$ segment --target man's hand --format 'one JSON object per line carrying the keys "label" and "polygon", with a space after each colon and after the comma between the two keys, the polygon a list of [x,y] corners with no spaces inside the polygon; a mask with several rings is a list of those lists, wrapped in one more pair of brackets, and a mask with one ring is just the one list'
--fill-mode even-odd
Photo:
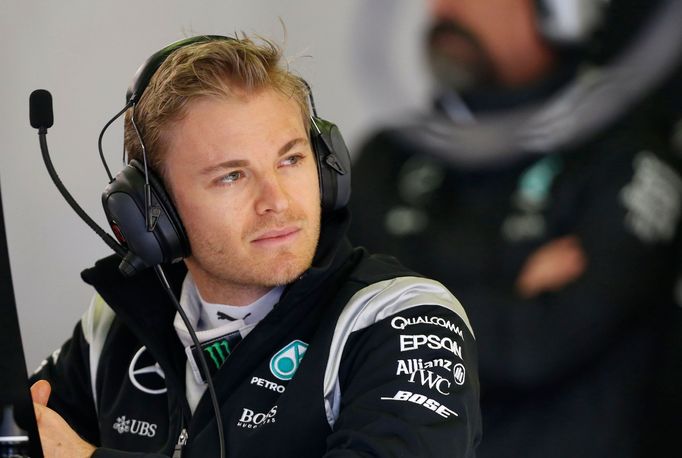
{"label": "man's hand", "polygon": [[522,297],[531,298],[543,292],[559,290],[582,275],[585,270],[587,262],[585,255],[576,236],[566,236],[547,243],[532,253],[525,263],[516,283],[517,290]]}
{"label": "man's hand", "polygon": [[79,437],[77,433],[71,428],[59,414],[46,406],[52,388],[46,380],[39,380],[31,388],[31,393],[34,404],[35,413],[43,451],[45,458],[90,458],[95,451],[95,447],[89,444]]}

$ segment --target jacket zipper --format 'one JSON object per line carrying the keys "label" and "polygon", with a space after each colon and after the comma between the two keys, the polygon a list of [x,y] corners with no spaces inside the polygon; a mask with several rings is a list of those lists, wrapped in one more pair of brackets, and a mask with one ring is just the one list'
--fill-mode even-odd
{"label": "jacket zipper", "polygon": [[188,439],[188,435],[187,430],[183,427],[178,438],[172,457],[175,458],[181,458],[182,454],[182,450],[185,445],[186,444]]}

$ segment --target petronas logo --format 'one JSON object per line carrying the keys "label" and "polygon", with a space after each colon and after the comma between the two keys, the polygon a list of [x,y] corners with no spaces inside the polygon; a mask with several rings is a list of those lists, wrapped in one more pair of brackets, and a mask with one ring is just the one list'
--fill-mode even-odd
{"label": "petronas logo", "polygon": [[216,369],[220,368],[230,354],[231,353],[227,339],[222,339],[224,340],[217,341],[206,347],[203,347],[203,351],[207,353],[211,360],[214,364]]}
{"label": "petronas logo", "polygon": [[302,359],[309,345],[299,340],[294,340],[279,351],[270,359],[270,368],[273,375],[279,379],[287,381],[292,379],[299,366]]}

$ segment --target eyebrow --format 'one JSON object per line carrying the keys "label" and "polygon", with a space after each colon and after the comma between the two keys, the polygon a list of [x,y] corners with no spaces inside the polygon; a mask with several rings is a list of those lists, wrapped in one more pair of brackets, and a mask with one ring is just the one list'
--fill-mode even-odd
{"label": "eyebrow", "polygon": [[[238,159],[234,160],[229,160],[205,168],[201,170],[200,174],[204,175],[208,175],[220,170],[241,167],[246,167],[250,163],[248,159]],[[278,151],[277,156],[280,157],[285,154],[298,145],[305,145],[309,143],[308,139],[304,137],[299,137],[286,142]]]}

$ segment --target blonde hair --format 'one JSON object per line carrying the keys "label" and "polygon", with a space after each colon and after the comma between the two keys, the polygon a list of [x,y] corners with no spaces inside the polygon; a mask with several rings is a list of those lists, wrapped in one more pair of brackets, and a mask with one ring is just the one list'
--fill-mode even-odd
{"label": "blonde hair", "polygon": [[[186,112],[189,102],[200,97],[230,97],[238,91],[250,93],[265,89],[273,89],[293,99],[300,108],[306,132],[310,126],[310,110],[308,104],[308,87],[301,78],[293,74],[282,63],[282,49],[270,40],[259,38],[260,44],[246,36],[232,39],[211,39],[182,47],[176,50],[165,60],[154,74],[135,109],[135,122],[145,143],[148,163],[160,176],[164,175],[163,157],[168,142],[167,127],[182,119]],[[126,112],[124,142],[129,159],[142,160],[142,147],[131,121],[132,109]]]}

